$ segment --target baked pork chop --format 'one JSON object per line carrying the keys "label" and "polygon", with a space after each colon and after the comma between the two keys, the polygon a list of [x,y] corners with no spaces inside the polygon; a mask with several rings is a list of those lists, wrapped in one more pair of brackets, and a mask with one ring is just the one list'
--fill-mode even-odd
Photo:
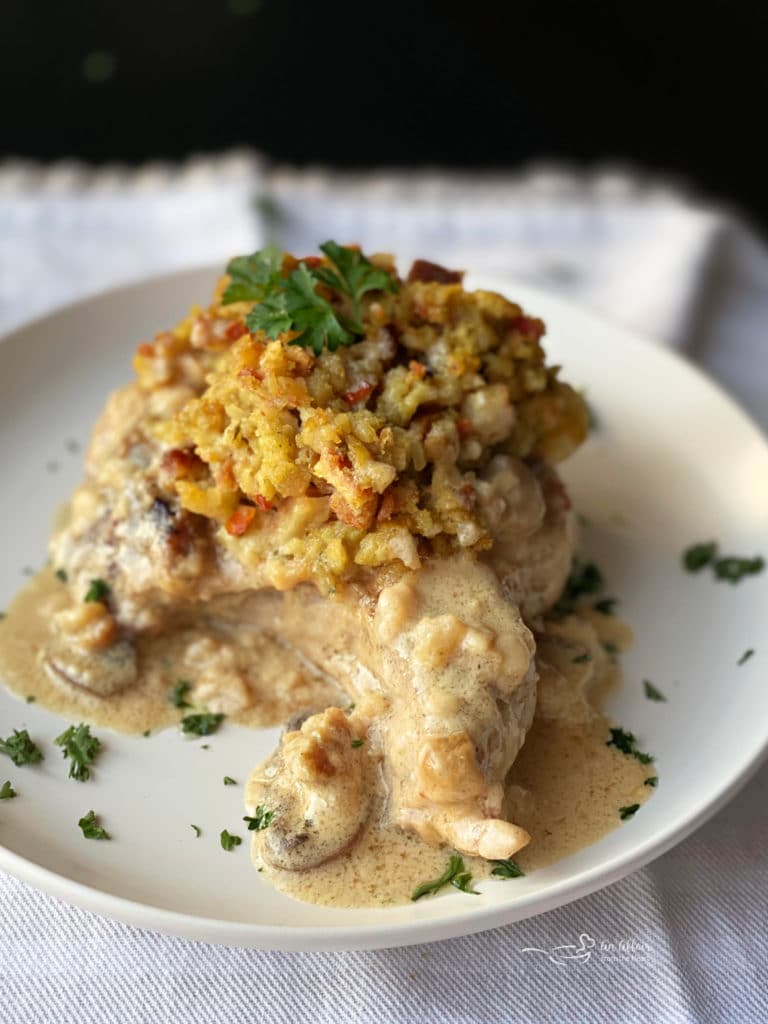
{"label": "baked pork chop", "polygon": [[546,366],[540,340],[544,325],[495,293],[464,291],[459,275],[419,260],[402,281],[388,256],[365,258],[358,250],[325,243],[322,257],[302,260],[270,250],[233,260],[212,304],[137,350],[137,381],[112,395],[93,433],[86,480],[73,497],[69,519],[51,540],[53,562],[66,569],[73,604],[57,612],[45,666],[60,685],[81,688],[104,700],[141,683],[149,637],[196,636],[201,664],[210,653],[215,668],[190,681],[190,700],[235,717],[256,700],[250,680],[258,670],[231,639],[239,625],[269,637],[335,683],[343,697],[329,706],[297,708],[274,754],[256,770],[250,790],[270,813],[270,826],[256,835],[262,857],[287,871],[309,869],[350,848],[372,811],[375,788],[386,795],[376,806],[390,823],[467,854],[503,860],[527,843],[528,834],[502,816],[503,785],[534,716],[537,677],[531,624],[555,603],[570,570],[573,549],[569,502],[553,466],[581,442],[588,428],[583,401]]}

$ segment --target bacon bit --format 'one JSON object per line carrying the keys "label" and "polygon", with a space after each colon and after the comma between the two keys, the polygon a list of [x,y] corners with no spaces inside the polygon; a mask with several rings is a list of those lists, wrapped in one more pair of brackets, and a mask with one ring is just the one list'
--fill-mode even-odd
{"label": "bacon bit", "polygon": [[250,526],[256,515],[256,508],[250,505],[240,504],[230,516],[225,525],[226,531],[233,536],[240,536],[244,534]]}
{"label": "bacon bit", "polygon": [[190,449],[172,449],[163,455],[160,465],[160,474],[168,480],[173,481],[199,475],[205,468],[205,463]]}
{"label": "bacon bit", "polygon": [[410,360],[408,365],[412,373],[420,380],[426,376],[427,368],[424,364],[416,360]]}
{"label": "bacon bit", "polygon": [[544,325],[542,321],[523,315],[521,315],[512,321],[511,327],[526,335],[533,334],[537,340],[544,332]]}
{"label": "bacon bit", "polygon": [[462,271],[452,271],[438,264],[425,260],[417,259],[412,265],[407,278],[407,283],[420,282],[431,282],[443,284],[461,284],[464,274]]}
{"label": "bacon bit", "polygon": [[234,473],[233,466],[233,461],[231,457],[227,457],[217,470],[216,475],[216,482],[219,488],[232,491],[237,489],[237,484]]}
{"label": "bacon bit", "polygon": [[456,427],[460,436],[465,437],[469,435],[472,431],[472,421],[466,418],[460,418],[456,420]]}
{"label": "bacon bit", "polygon": [[344,399],[348,404],[353,405],[366,400],[374,388],[373,384],[367,382],[363,382],[355,388],[344,394]]}
{"label": "bacon bit", "polygon": [[233,341],[248,333],[248,329],[244,323],[240,321],[235,321],[225,330],[225,335],[228,339]]}
{"label": "bacon bit", "polygon": [[147,358],[153,358],[155,355],[155,349],[152,343],[145,342],[140,344],[137,349],[137,354]]}
{"label": "bacon bit", "polygon": [[274,502],[259,494],[253,494],[251,497],[256,506],[263,511],[270,511],[275,507]]}

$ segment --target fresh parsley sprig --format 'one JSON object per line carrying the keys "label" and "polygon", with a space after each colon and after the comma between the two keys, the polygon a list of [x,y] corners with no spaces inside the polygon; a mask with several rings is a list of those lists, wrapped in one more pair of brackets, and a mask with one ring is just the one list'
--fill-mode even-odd
{"label": "fresh parsley sprig", "polygon": [[492,875],[505,879],[524,877],[525,874],[516,862],[512,859],[506,859],[504,860],[495,860],[491,863],[495,865],[491,872]]}
{"label": "fresh parsley sprig", "polygon": [[202,712],[189,715],[182,718],[180,724],[182,732],[186,735],[208,736],[216,732],[225,717],[223,713]]}
{"label": "fresh parsley sprig", "polygon": [[223,849],[229,852],[231,851],[242,843],[242,838],[236,835],[231,834],[228,830],[224,829],[220,834],[220,843]]}
{"label": "fresh parsley sprig", "polygon": [[26,729],[21,731],[14,729],[13,734],[5,740],[0,740],[0,753],[8,755],[16,766],[20,766],[37,763],[43,760],[43,755],[40,749],[31,739]]}
{"label": "fresh parsley sprig", "polygon": [[261,831],[267,828],[271,823],[274,817],[274,811],[265,809],[261,804],[255,808],[253,816],[244,816],[243,819],[247,824],[249,831]]}
{"label": "fresh parsley sprig", "polygon": [[466,868],[462,857],[455,855],[451,855],[446,870],[439,878],[422,883],[414,889],[411,895],[411,900],[416,901],[424,896],[434,894],[449,884],[462,891],[472,894],[480,894],[470,888],[472,875]]}
{"label": "fresh parsley sprig", "polygon": [[69,777],[82,782],[87,781],[90,776],[90,767],[93,763],[102,746],[101,741],[90,733],[90,727],[83,722],[76,726],[71,726],[54,740],[55,744],[62,747],[64,759],[70,758]]}
{"label": "fresh parsley sprig", "polygon": [[620,728],[610,728],[611,739],[605,742],[607,746],[616,746],[619,751],[629,756],[635,757],[641,764],[648,764],[653,762],[654,758],[649,754],[642,752],[637,749],[635,735]]}
{"label": "fresh parsley sprig", "polygon": [[2,787],[0,787],[0,800],[13,799],[18,795],[16,791],[13,788],[9,780],[3,783]]}
{"label": "fresh parsley sprig", "polygon": [[85,838],[97,840],[110,840],[111,836],[106,830],[97,823],[96,814],[92,809],[87,814],[78,821],[78,825],[81,829]]}
{"label": "fresh parsley sprig", "polygon": [[[341,246],[330,240],[319,246],[331,266],[310,266],[304,261],[285,278],[282,270],[284,255],[273,246],[232,260],[226,269],[231,279],[221,298],[224,304],[247,300],[256,304],[246,318],[246,325],[250,331],[262,331],[270,338],[275,339],[289,332],[294,334],[290,342],[309,348],[319,355],[324,347],[332,351],[343,345],[348,345],[364,334],[361,300],[370,291],[396,291],[396,279],[387,271],[374,265],[359,250]],[[316,290],[320,284],[351,306],[352,316],[345,315],[327,298]]]}

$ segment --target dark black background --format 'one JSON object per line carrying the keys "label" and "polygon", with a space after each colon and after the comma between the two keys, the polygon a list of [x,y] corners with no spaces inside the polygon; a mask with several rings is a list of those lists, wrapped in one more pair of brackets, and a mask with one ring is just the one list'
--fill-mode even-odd
{"label": "dark black background", "polygon": [[[768,4],[749,2],[555,4],[482,0],[470,2],[319,3],[296,0],[77,0],[4,0],[0,17],[5,37],[0,65],[4,154],[50,159],[74,156],[97,162],[183,156],[247,143],[281,162],[358,167],[445,165],[467,168],[515,168],[543,158],[564,158],[582,167],[619,160],[649,171],[675,174],[696,193],[744,209],[764,230],[768,224],[765,157],[768,150]],[[102,81],[89,81],[82,67],[87,54],[103,50],[114,56],[114,73]]]}

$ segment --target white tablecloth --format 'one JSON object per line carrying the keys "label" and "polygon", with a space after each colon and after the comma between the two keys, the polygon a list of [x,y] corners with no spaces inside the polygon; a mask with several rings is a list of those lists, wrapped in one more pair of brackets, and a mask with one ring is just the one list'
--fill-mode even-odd
{"label": "white tablecloth", "polygon": [[[0,166],[0,327],[5,328],[112,283],[246,252],[272,237],[294,250],[311,251],[328,237],[457,266],[510,275],[562,292],[690,354],[722,381],[765,426],[768,418],[768,252],[733,216],[701,207],[660,184],[610,172],[584,177],[546,168],[518,177],[461,178],[430,175],[344,176],[271,170],[252,154],[240,153],[184,166],[91,172],[69,164],[46,170],[19,163]],[[432,945],[384,951],[297,955],[221,948],[148,933],[71,908],[0,874],[0,1020],[5,1024],[248,1022],[484,1022],[755,1022],[768,1021],[766,986],[768,767],[764,767],[730,804],[692,837],[643,870],[605,890],[541,917],[480,935]],[[522,952],[524,947],[551,948],[580,941],[581,934],[596,941],[587,962],[564,965]]]}

